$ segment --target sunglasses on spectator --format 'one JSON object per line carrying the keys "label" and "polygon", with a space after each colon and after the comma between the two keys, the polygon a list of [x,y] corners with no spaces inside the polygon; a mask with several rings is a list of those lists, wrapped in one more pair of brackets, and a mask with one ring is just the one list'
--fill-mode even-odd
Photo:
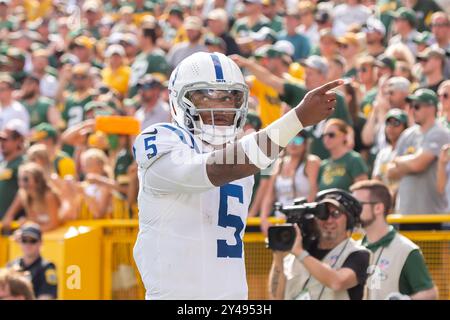
{"label": "sunglasses on spectator", "polygon": [[362,205],[371,205],[371,206],[376,204],[379,202],[373,201],[360,201],[358,202]]}
{"label": "sunglasses on spectator", "polygon": [[449,26],[449,23],[443,22],[445,23],[433,23],[432,22],[431,27],[444,27]]}
{"label": "sunglasses on spectator", "polygon": [[423,107],[430,106],[426,104],[414,103],[416,104],[412,104],[414,105],[412,106],[414,110],[418,111],[419,110]]}
{"label": "sunglasses on spectator", "polygon": [[21,181],[25,183],[28,183],[29,181],[29,177],[27,176],[23,177],[21,177],[20,180]]}
{"label": "sunglasses on spectator", "polygon": [[35,244],[39,241],[37,239],[27,238],[22,238],[21,241],[21,243],[26,244]]}
{"label": "sunglasses on spectator", "polygon": [[447,93],[443,93],[445,94],[440,94],[439,97],[445,99],[446,101],[449,97],[449,94]]}
{"label": "sunglasses on spectator", "polygon": [[293,138],[290,142],[291,145],[301,145],[303,144],[305,139],[303,138],[305,137],[297,136]]}
{"label": "sunglasses on spectator", "polygon": [[338,219],[344,213],[339,210],[336,209],[336,210],[327,211],[317,216],[317,218],[324,221],[328,220],[330,216],[334,219]]}
{"label": "sunglasses on spectator", "polygon": [[14,140],[14,138],[9,136],[0,136],[0,141],[9,141]]}
{"label": "sunglasses on spectator", "polygon": [[329,137],[327,138],[331,138],[331,139],[336,137],[336,133],[334,132],[328,132],[330,133],[326,133],[322,134],[322,138]]}
{"label": "sunglasses on spectator", "polygon": [[364,73],[368,71],[368,68],[366,67],[362,67],[357,70],[357,71],[361,73]]}
{"label": "sunglasses on spectator", "polygon": [[402,122],[397,119],[393,118],[391,118],[387,120],[386,123],[387,126],[397,127],[401,126]]}
{"label": "sunglasses on spectator", "polygon": [[75,75],[74,74],[73,79],[79,80],[82,80],[87,79],[87,75]]}

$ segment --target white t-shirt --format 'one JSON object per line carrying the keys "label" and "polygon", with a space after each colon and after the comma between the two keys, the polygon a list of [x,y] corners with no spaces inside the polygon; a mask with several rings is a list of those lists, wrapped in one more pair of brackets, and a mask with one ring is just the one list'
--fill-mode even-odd
{"label": "white t-shirt", "polygon": [[4,129],[2,128],[11,120],[15,119],[19,119],[23,121],[27,128],[28,129],[29,129],[30,121],[29,114],[25,107],[19,102],[18,101],[14,101],[8,106],[4,107],[0,107],[0,131]]}
{"label": "white t-shirt", "polygon": [[134,257],[146,289],[146,299],[247,299],[248,292],[244,259],[243,237],[253,185],[253,176],[244,178],[217,188],[209,181],[204,160],[209,156],[201,141],[184,129],[172,124],[160,123],[146,128],[136,139],[133,147],[138,167],[139,189],[138,201],[139,213],[139,233],[134,249]]}
{"label": "white t-shirt", "polygon": [[363,25],[372,14],[369,8],[363,5],[350,6],[344,3],[336,6],[333,11],[334,21],[333,31],[336,36],[343,36],[346,32],[349,27],[353,24]]}
{"label": "white t-shirt", "polygon": [[317,23],[314,22],[307,30],[304,25],[301,25],[295,30],[299,33],[306,36],[309,40],[312,46],[316,46],[319,45],[320,35]]}
{"label": "white t-shirt", "polygon": [[55,97],[57,93],[59,84],[57,79],[53,75],[47,74],[41,78],[40,83],[40,91],[43,96],[51,98],[55,98]]}

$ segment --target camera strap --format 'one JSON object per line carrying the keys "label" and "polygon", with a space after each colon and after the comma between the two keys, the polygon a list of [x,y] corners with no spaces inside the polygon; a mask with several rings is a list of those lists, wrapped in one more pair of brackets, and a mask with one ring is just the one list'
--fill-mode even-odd
{"label": "camera strap", "polygon": [[[341,250],[336,259],[331,266],[331,267],[333,270],[337,262],[343,253],[347,246],[350,239],[349,237]],[[305,291],[306,287],[308,284],[312,276],[311,273],[303,286],[301,292]],[[317,300],[320,300],[325,288],[325,286],[323,285]]]}

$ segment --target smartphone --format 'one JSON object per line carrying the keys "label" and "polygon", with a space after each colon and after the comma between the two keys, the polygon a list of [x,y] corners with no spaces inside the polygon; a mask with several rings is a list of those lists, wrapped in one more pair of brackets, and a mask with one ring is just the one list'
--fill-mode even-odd
{"label": "smartphone", "polygon": [[131,135],[138,135],[141,130],[139,121],[133,117],[129,116],[97,116],[95,119],[95,129],[104,132],[108,134]]}

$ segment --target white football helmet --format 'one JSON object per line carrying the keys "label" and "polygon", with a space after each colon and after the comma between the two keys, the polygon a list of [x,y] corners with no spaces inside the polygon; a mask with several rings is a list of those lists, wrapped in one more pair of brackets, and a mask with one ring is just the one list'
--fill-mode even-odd
{"label": "white football helmet", "polygon": [[[243,75],[238,66],[228,57],[220,53],[197,52],[182,61],[172,73],[169,82],[169,100],[172,116],[175,122],[180,126],[187,129],[204,141],[212,145],[221,145],[233,141],[245,124],[248,107],[248,87],[245,82]],[[219,120],[224,121],[223,114],[234,113],[234,120],[232,125],[223,125]],[[229,105],[229,107],[216,107],[210,103],[216,104],[218,100]],[[205,123],[201,115],[207,114],[210,123]]]}

